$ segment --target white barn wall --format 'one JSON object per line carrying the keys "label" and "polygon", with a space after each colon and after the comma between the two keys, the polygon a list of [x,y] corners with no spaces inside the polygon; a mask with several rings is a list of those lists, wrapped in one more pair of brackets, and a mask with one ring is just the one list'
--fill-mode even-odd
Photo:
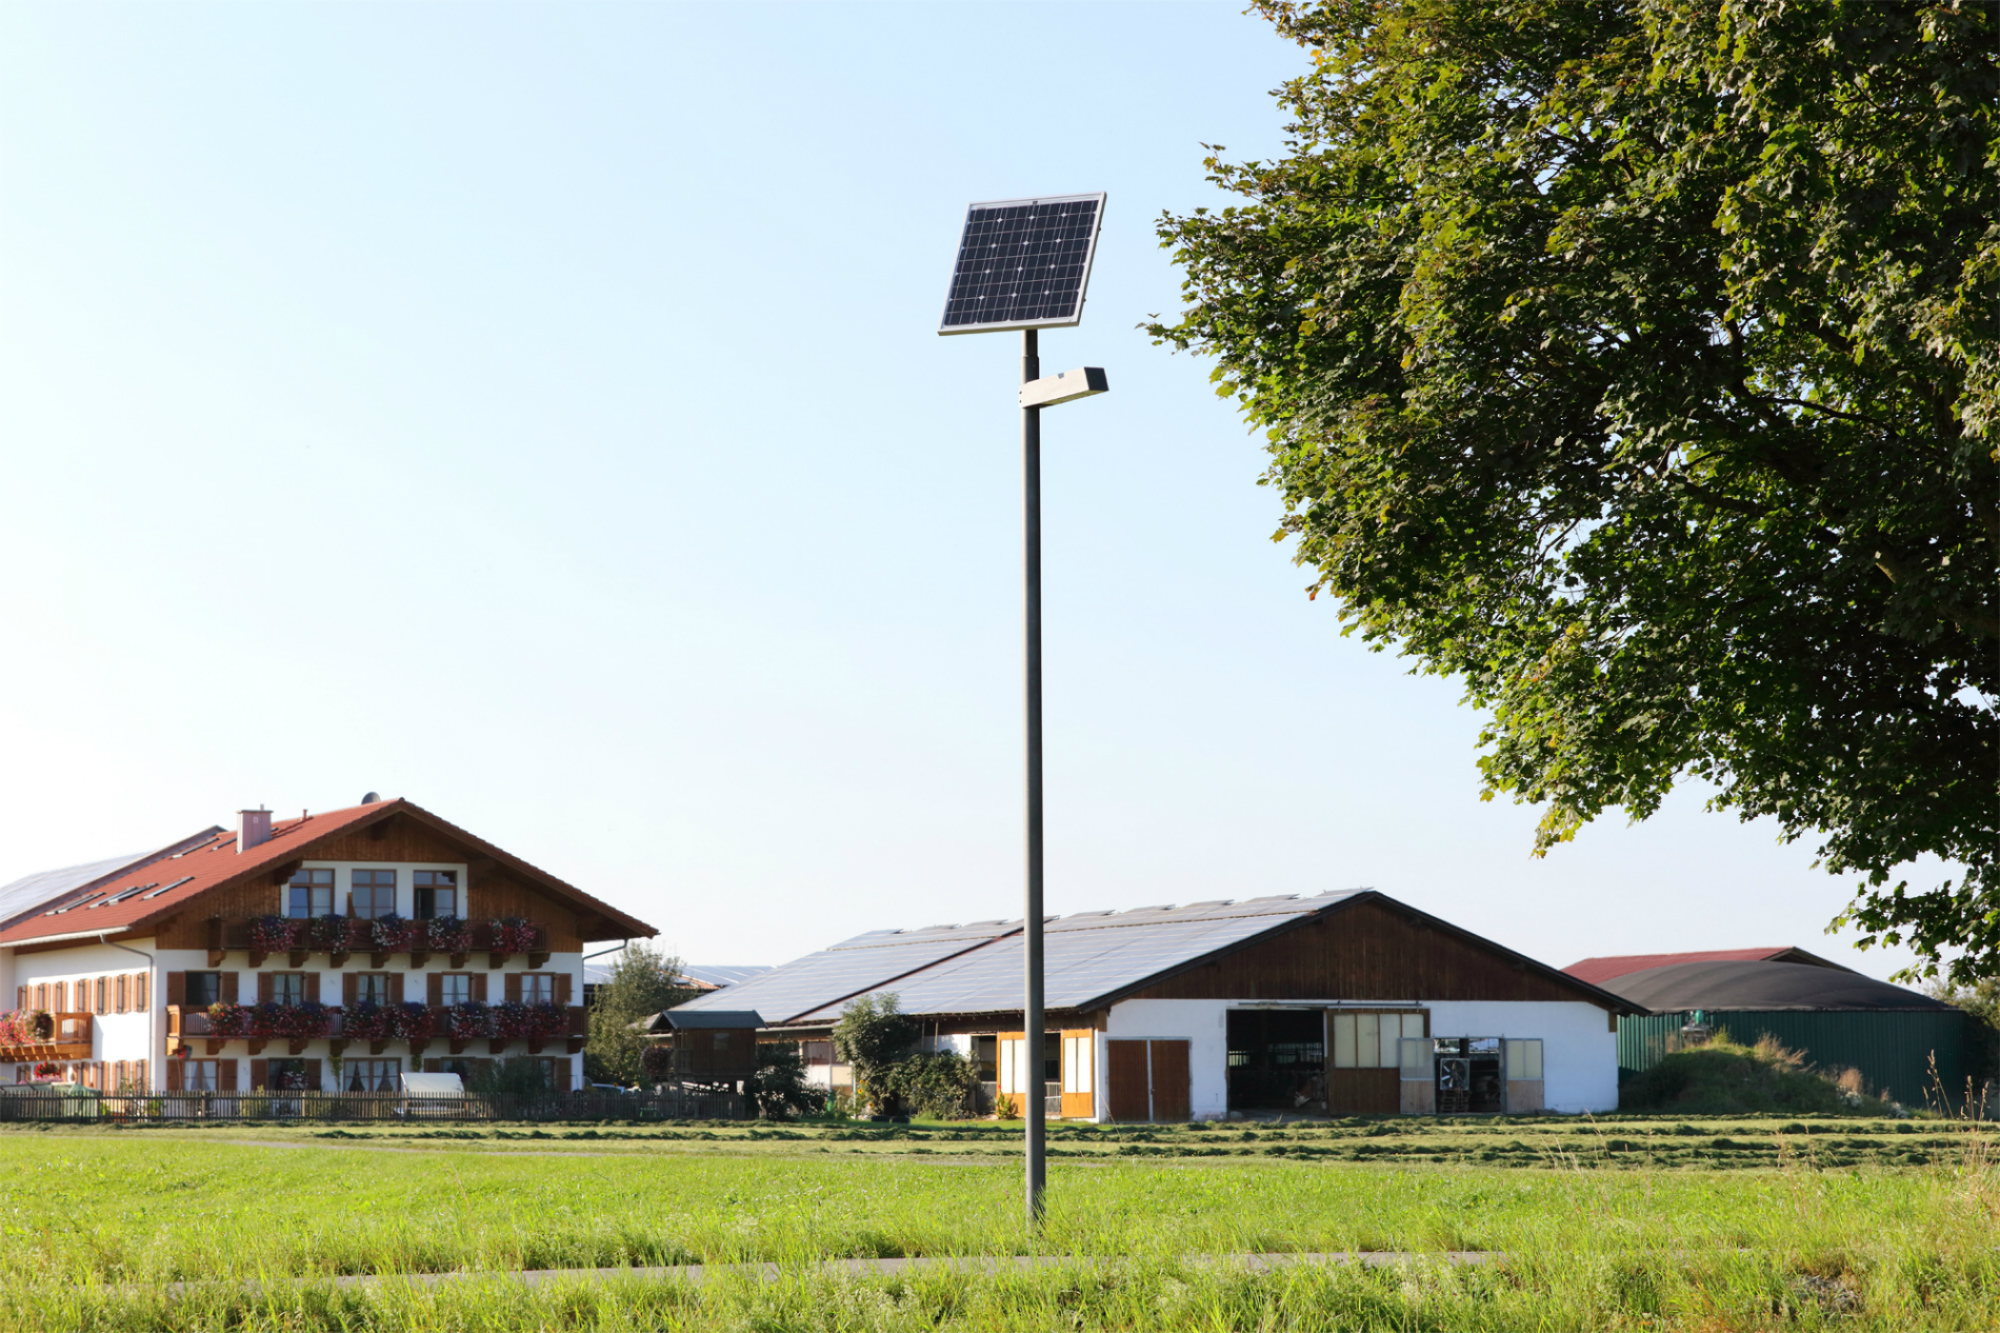
{"label": "white barn wall", "polygon": [[1428,1002],[1434,1036],[1540,1038],[1544,1043],[1544,1108],[1565,1113],[1615,1111],[1618,1103],[1616,1038],[1605,1010],[1586,1002],[1459,1002]]}
{"label": "white barn wall", "polygon": [[1227,1043],[1226,1012],[1236,1004],[1217,1000],[1127,1000],[1111,1006],[1103,1038],[1099,1040],[1095,1085],[1099,1092],[1094,1104],[1100,1121],[1105,1118],[1109,1095],[1108,1066],[1103,1039],[1162,1038],[1190,1040],[1190,1116],[1196,1119],[1217,1119],[1227,1114]]}

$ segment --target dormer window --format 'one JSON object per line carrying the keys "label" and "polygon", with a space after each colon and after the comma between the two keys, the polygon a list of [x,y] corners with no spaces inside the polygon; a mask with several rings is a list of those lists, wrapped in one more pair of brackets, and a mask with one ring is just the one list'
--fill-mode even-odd
{"label": "dormer window", "polygon": [[358,869],[352,872],[351,915],[361,919],[373,919],[394,914],[396,909],[396,871],[392,869]]}
{"label": "dormer window", "polygon": [[456,871],[419,870],[414,872],[414,915],[417,919],[428,920],[444,917],[463,915],[459,900]]}
{"label": "dormer window", "polygon": [[323,916],[334,912],[334,870],[326,869],[300,869],[290,880],[286,891],[285,916],[300,919]]}

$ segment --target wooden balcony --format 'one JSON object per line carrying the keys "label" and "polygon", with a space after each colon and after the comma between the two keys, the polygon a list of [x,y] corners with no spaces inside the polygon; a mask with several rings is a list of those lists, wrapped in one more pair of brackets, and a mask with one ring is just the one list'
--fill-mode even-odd
{"label": "wooden balcony", "polygon": [[0,1062],[21,1063],[48,1061],[66,1062],[93,1059],[93,1016],[88,1013],[57,1013],[51,1015],[47,1037],[15,1045],[0,1045]]}
{"label": "wooden balcony", "polygon": [[[285,1042],[293,1055],[303,1054],[311,1040],[327,1040],[333,1054],[342,1054],[353,1039],[345,1032],[342,1011],[336,1006],[329,1010],[330,1028],[323,1038],[296,1039],[275,1035],[219,1037],[214,1034],[206,1011],[199,1006],[166,1006],[169,1048],[201,1041],[207,1056],[221,1056],[231,1041],[246,1043],[250,1055],[257,1056],[272,1042]],[[514,1042],[525,1041],[530,1054],[538,1054],[559,1042],[571,1055],[581,1053],[588,1036],[588,1011],[583,1005],[567,1006],[567,1026],[561,1034],[545,1038],[504,1038],[485,1036],[454,1041],[447,1033],[444,1010],[434,1007],[433,1036],[405,1042],[404,1038],[366,1039],[369,1055],[381,1055],[393,1043],[409,1045],[413,1054],[420,1054],[433,1043],[447,1043],[454,1054],[460,1053],[472,1040],[488,1041],[492,1054],[499,1055]],[[89,1059],[87,1021],[83,1054],[9,1057],[0,1051],[0,1059]],[[89,1015],[62,1016],[89,1019]]]}
{"label": "wooden balcony", "polygon": [[[302,968],[315,953],[328,955],[330,967],[341,968],[356,953],[368,957],[371,969],[385,968],[390,958],[398,953],[409,953],[412,968],[423,968],[435,952],[420,935],[417,941],[389,951],[375,948],[371,935],[372,922],[365,919],[347,918],[342,939],[335,946],[309,943],[311,920],[299,921],[301,945],[283,952],[291,968]],[[207,922],[208,966],[221,967],[231,951],[246,952],[251,969],[261,968],[272,953],[252,946],[252,925],[262,917],[210,917]],[[447,953],[452,969],[463,969],[474,955],[486,954],[489,969],[500,969],[514,953],[494,948],[494,929],[488,921],[471,922],[469,948]],[[533,923],[536,945],[522,953],[531,968],[539,968],[548,961],[548,929],[539,923]]]}

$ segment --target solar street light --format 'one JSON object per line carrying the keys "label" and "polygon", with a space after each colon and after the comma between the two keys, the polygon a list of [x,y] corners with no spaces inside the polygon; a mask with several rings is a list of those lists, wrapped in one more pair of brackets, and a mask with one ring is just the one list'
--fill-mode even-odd
{"label": "solar street light", "polygon": [[1079,325],[1106,196],[1100,193],[969,204],[939,335],[1020,330],[1022,338],[1021,384],[1018,399],[1022,420],[1025,689],[1026,884],[1024,914],[1024,1037],[1033,1092],[1023,1090],[1026,1214],[1031,1229],[1043,1219],[1045,1186],[1044,1016],[1043,961],[1043,789],[1040,506],[1040,416],[1042,409],[1108,391],[1108,381],[1102,368],[1087,367],[1043,378],[1039,367],[1038,330]]}

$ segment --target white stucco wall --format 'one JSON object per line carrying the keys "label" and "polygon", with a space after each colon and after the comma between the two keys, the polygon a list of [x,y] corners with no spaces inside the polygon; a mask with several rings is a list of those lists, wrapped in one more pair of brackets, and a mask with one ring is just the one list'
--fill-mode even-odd
{"label": "white stucco wall", "polygon": [[[1617,1042],[1606,1011],[1586,1002],[1477,1002],[1417,1000],[1430,1013],[1433,1036],[1540,1038],[1544,1044],[1544,1103],[1548,1110],[1569,1113],[1617,1109]],[[1130,1000],[1112,1006],[1105,1031],[1097,1040],[1096,1078],[1098,1119],[1105,1118],[1107,1080],[1104,1043],[1107,1038],[1183,1038],[1190,1042],[1190,1113],[1196,1119],[1216,1118],[1227,1114],[1227,1012],[1233,1008],[1265,1007],[1215,1000]],[[1282,1007],[1366,1007],[1366,1001],[1295,1001]],[[1379,1003],[1408,1005],[1405,997]]]}
{"label": "white stucco wall", "polygon": [[1544,1104],[1547,1110],[1568,1113],[1613,1111],[1618,1103],[1616,1038],[1606,1011],[1586,1002],[1436,1002],[1426,1005],[1431,1011],[1431,1030],[1434,1036],[1540,1038],[1544,1044]]}

